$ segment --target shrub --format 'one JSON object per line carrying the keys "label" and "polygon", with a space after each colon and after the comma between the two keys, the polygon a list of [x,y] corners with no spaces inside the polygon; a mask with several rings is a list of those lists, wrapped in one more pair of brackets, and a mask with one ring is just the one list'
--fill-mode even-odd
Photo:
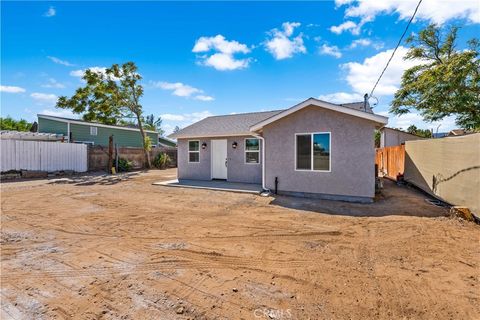
{"label": "shrub", "polygon": [[123,158],[119,158],[118,161],[118,171],[121,172],[126,172],[131,171],[133,166],[132,162],[127,160],[128,159]]}
{"label": "shrub", "polygon": [[170,158],[166,153],[160,152],[162,153],[158,153],[153,161],[153,164],[156,168],[161,169],[165,169],[170,163]]}

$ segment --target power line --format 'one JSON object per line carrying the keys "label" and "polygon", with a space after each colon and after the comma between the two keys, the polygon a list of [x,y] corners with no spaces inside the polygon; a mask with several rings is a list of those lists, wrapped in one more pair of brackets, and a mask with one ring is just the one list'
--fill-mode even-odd
{"label": "power line", "polygon": [[423,0],[419,0],[414,12],[407,25],[396,46],[392,54],[380,75],[373,88],[370,93],[369,97],[368,98],[372,97],[374,91],[389,65],[402,41],[409,27],[417,12],[419,7]]}

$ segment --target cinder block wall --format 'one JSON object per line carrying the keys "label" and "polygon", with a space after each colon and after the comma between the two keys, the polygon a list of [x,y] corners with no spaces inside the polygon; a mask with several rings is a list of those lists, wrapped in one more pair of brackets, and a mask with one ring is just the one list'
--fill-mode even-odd
{"label": "cinder block wall", "polygon": [[[108,161],[108,147],[98,146],[89,146],[88,151],[88,171],[101,171],[106,170],[107,165]],[[142,148],[131,148],[123,147],[118,149],[119,157],[132,161],[134,169],[140,169],[144,168],[144,157]],[[154,148],[150,151],[150,155],[152,162],[155,157],[159,153],[163,152],[168,154],[171,160],[171,167],[177,167],[177,148],[171,148],[157,147],[159,148]],[[115,157],[115,151],[112,156]]]}

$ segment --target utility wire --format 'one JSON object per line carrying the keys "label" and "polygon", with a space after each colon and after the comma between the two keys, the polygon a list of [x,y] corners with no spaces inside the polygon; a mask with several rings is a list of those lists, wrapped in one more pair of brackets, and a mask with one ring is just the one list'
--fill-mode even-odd
{"label": "utility wire", "polygon": [[369,95],[368,98],[372,97],[374,91],[389,65],[402,41],[409,27],[417,12],[419,7],[423,0],[419,0],[414,12],[407,25],[396,46],[392,54],[384,68]]}

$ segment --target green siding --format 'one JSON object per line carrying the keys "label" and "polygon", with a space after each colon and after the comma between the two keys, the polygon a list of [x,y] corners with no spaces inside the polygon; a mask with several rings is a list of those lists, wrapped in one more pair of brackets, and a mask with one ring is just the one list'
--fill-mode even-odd
{"label": "green siding", "polygon": [[[70,123],[71,136],[73,141],[93,142],[96,145],[108,146],[109,140],[109,136],[113,134],[114,143],[118,144],[119,147],[143,147],[140,131],[136,131],[95,126],[95,124],[87,125],[83,125],[72,123]],[[53,133],[67,135],[68,124],[64,122],[41,118],[39,118],[38,121],[39,127],[38,132]],[[158,134],[156,133],[147,132],[146,134],[150,137],[153,145],[158,145]],[[90,126],[97,127],[97,135],[90,135]]]}
{"label": "green siding", "polygon": [[38,118],[38,132],[44,133],[48,133],[63,134],[65,137],[67,134],[67,123],[62,122],[48,119],[40,118]]}
{"label": "green siding", "polygon": [[[109,140],[109,136],[113,134],[113,141],[120,147],[143,147],[140,131],[125,130],[113,128],[97,127],[97,135],[90,135],[90,127],[95,125],[88,125],[70,124],[70,129],[72,133],[72,137],[73,141],[89,141],[94,142],[95,145],[99,145],[108,146]],[[151,139],[153,144],[157,144],[158,138],[158,134],[146,132]]]}

